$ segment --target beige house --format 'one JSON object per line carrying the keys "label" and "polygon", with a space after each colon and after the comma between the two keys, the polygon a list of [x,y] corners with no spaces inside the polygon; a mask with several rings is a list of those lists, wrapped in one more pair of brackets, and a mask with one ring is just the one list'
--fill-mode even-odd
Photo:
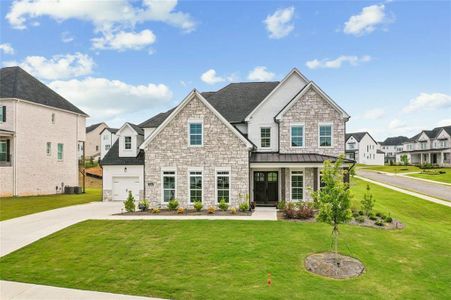
{"label": "beige house", "polygon": [[105,122],[94,124],[86,127],[86,134],[85,153],[85,157],[88,161],[89,159],[98,160],[101,156],[101,145],[102,147],[101,138],[101,134],[104,129],[108,128],[108,126]]}
{"label": "beige house", "polygon": [[87,115],[75,106],[19,67],[8,67],[0,69],[0,196],[19,196],[62,193],[65,185],[74,186],[79,186],[79,174],[77,154],[78,143],[85,141],[85,124]]}
{"label": "beige house", "polygon": [[[195,201],[202,201],[205,207],[217,205],[222,198],[234,208],[248,198],[257,205],[274,206],[279,201],[311,201],[310,190],[317,190],[321,184],[321,168],[325,160],[334,160],[345,153],[345,125],[350,116],[315,84],[294,68],[281,82],[251,82],[233,83],[215,92],[200,93],[194,89],[177,107],[159,114],[138,125],[144,132],[144,141],[136,152],[133,143],[140,134],[136,129],[119,138],[102,161],[104,172],[104,200],[121,200],[130,190],[136,197],[148,199],[153,207],[165,207],[171,198],[176,198],[183,207],[191,207]],[[128,148],[133,150],[133,156],[121,154],[121,149]]]}

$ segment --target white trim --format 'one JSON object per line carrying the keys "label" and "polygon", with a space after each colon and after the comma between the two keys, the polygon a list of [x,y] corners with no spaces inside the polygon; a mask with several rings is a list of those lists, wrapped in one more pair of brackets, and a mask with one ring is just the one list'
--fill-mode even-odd
{"label": "white trim", "polygon": [[[119,135],[121,134],[119,134],[123,129],[124,128],[127,126],[137,135],[139,135],[138,131],[137,133],[136,130],[127,122],[125,123],[124,123],[116,133],[116,135],[120,136]],[[104,131],[106,129],[105,127]],[[103,130],[102,131],[103,133]]]}
{"label": "white trim", "polygon": [[160,203],[162,204],[166,204],[169,202],[165,202],[164,199],[164,179],[163,181],[164,176],[164,172],[174,172],[174,195],[174,199],[177,199],[177,168],[175,167],[163,167],[160,169],[161,195]]}
{"label": "white trim", "polygon": [[[271,142],[272,134],[272,130],[271,125],[263,125],[259,127],[260,129],[260,147],[258,148],[265,149],[270,149],[272,147]],[[262,129],[269,129],[269,146],[263,147],[262,144]]]}
{"label": "white trim", "polygon": [[[187,176],[188,182],[187,180],[188,194],[188,202],[187,200],[188,205],[193,205],[194,203],[195,202],[191,202],[191,193],[190,180],[191,176],[199,176],[203,179],[201,179],[202,186],[201,191],[202,195],[201,199],[201,203],[204,203],[204,172],[202,167],[198,167],[200,168],[188,168],[187,172]],[[189,174],[192,172],[201,172],[201,174],[199,175],[193,175]]]}
{"label": "white trim", "polygon": [[[232,181],[231,177],[232,171],[231,173],[231,168],[227,167],[218,167],[220,168],[215,168],[215,183],[214,181],[215,187],[215,200],[214,202],[216,205],[219,204],[218,197],[218,191],[217,182],[218,172],[228,172],[229,182],[229,200],[228,204],[230,205],[232,201]],[[220,175],[223,176],[228,176],[226,175]]]}
{"label": "white trim", "polygon": [[309,81],[297,68],[293,68],[279,83],[259,104],[246,116],[245,121],[245,122],[249,122],[251,118],[251,117],[259,108],[263,106],[266,101],[278,90],[279,90],[282,85],[284,85],[287,80],[294,74],[296,74],[301,77],[301,79],[305,81],[306,85]]}
{"label": "white trim", "polygon": [[139,149],[144,149],[174,118],[190,101],[196,97],[210,110],[214,113],[217,118],[224,124],[245,144],[249,150],[253,148],[253,145],[232,125],[202,96],[198,91],[194,89],[193,91],[189,93],[181,103],[176,108],[165,120],[162,124],[155,129],[145,140],[141,145]]}
{"label": "white trim", "polygon": [[[305,169],[290,169],[289,184],[290,202],[296,202],[305,201],[306,197],[305,196],[305,172],[306,174]],[[293,199],[292,186],[292,182],[293,172],[302,172],[303,183],[302,192],[302,199],[300,200],[295,200]],[[296,176],[302,175],[300,174],[293,174]]]}
{"label": "white trim", "polygon": [[[189,119],[187,123],[188,124],[187,128],[188,140],[188,147],[198,148],[199,147],[203,147],[204,145],[204,126],[203,119]],[[193,124],[198,124],[200,123],[201,125],[201,144],[199,145],[191,145],[191,141],[190,137],[191,137],[190,129],[190,125]]]}
{"label": "white trim", "polygon": [[[333,132],[334,128],[334,124],[331,122],[319,122],[318,125],[318,148],[326,149],[329,148],[333,148],[334,144],[333,140],[334,136]],[[321,146],[320,143],[320,127],[323,126],[331,126],[331,145],[329,146]]]}
{"label": "white trim", "polygon": [[320,95],[324,99],[335,108],[338,112],[342,113],[343,117],[344,118],[348,119],[351,117],[334,101],[323,91],[321,89],[317,84],[312,81],[310,81],[302,90],[302,91],[289,102],[275,117],[276,121],[280,121],[285,113],[301,98],[305,95],[310,88],[314,88]]}
{"label": "white trim", "polygon": [[[290,130],[290,138],[289,142],[290,144],[290,148],[295,149],[301,149],[306,147],[305,144],[305,123],[293,122],[295,123],[290,123],[289,132]],[[303,142],[302,146],[292,146],[292,127],[302,127],[303,129],[303,134],[302,136]]]}

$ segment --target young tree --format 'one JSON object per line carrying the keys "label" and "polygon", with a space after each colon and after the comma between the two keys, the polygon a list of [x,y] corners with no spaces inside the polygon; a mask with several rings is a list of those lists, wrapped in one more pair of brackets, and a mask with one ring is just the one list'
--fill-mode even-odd
{"label": "young tree", "polygon": [[406,154],[402,154],[404,155],[401,155],[400,159],[403,165],[406,166],[407,166],[409,162],[408,157]]}
{"label": "young tree", "polygon": [[343,168],[343,158],[341,155],[334,164],[329,161],[325,161],[323,165],[322,175],[323,187],[317,191],[312,192],[312,196],[314,200],[315,207],[319,209],[317,220],[332,225],[332,239],[334,246],[335,258],[337,265],[339,265],[338,256],[338,247],[339,225],[350,221],[352,217],[352,213],[350,208],[351,196],[349,188],[349,184],[344,182],[344,176],[346,171]]}
{"label": "young tree", "polygon": [[136,207],[135,206],[134,198],[131,191],[129,191],[127,200],[125,201],[124,202],[125,210],[128,212],[134,212]]}
{"label": "young tree", "polygon": [[371,193],[369,184],[367,184],[366,191],[365,195],[364,193],[364,197],[361,201],[361,204],[364,211],[366,215],[369,215],[372,211],[375,201],[373,198],[373,196]]}

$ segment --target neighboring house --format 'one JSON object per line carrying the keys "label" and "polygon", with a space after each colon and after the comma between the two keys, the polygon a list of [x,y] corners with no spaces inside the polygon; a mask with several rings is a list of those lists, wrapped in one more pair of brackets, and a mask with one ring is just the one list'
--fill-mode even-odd
{"label": "neighboring house", "polygon": [[62,192],[65,185],[74,186],[79,186],[79,174],[77,148],[79,143],[85,141],[85,124],[87,115],[68,101],[19,67],[8,67],[0,69],[0,196],[19,196],[45,194],[52,194]]}
{"label": "neighboring house", "polygon": [[407,155],[408,161],[412,164],[422,165],[423,164],[430,164],[442,166],[451,166],[451,125],[447,126],[437,127],[432,130],[424,130],[414,136],[407,141],[403,143],[403,151],[396,154],[396,161],[401,162],[401,155]]}
{"label": "neighboring house", "polygon": [[108,128],[108,125],[106,123],[102,122],[103,123],[99,123],[91,125],[87,127],[86,128],[86,142],[84,148],[85,146],[85,157],[87,160],[94,159],[92,160],[97,160],[100,158],[101,154],[101,140],[100,133],[106,128]]}
{"label": "neighboring house", "polygon": [[128,154],[121,152],[127,145],[126,136],[118,131],[119,139],[103,159],[103,200],[124,200],[127,191],[149,200],[152,206],[166,206],[170,199],[177,198],[183,207],[191,207],[195,201],[203,201],[204,207],[215,206],[222,198],[234,208],[248,197],[258,205],[275,205],[280,200],[293,201],[311,200],[310,190],[317,190],[320,185],[321,168],[325,160],[334,160],[345,152],[345,124],[350,116],[313,82],[294,69],[280,82],[253,82],[233,83],[215,92],[200,93],[194,90],[176,107],[165,113],[161,113],[139,125],[144,131],[145,140],[135,152],[134,138],[139,138],[139,132],[131,136],[131,150]]}
{"label": "neighboring house", "polygon": [[409,140],[407,137],[403,136],[398,136],[396,137],[392,137],[386,138],[384,142],[379,142],[381,151],[384,152],[385,157],[384,160],[385,163],[396,163],[396,154],[403,151],[403,143]]}
{"label": "neighboring house", "polygon": [[384,153],[380,150],[380,146],[373,138],[368,132],[358,132],[354,133],[346,133],[346,158],[353,160],[360,164],[373,165],[384,165]]}
{"label": "neighboring house", "polygon": [[116,134],[118,130],[119,129],[112,128],[106,127],[108,128],[104,128],[100,134],[101,145],[100,146],[100,159],[103,159],[117,139],[117,135]]}

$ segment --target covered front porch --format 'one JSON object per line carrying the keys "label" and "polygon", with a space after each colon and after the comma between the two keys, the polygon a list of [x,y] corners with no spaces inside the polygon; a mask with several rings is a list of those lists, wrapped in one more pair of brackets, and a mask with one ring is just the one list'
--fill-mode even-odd
{"label": "covered front porch", "polygon": [[448,151],[435,151],[431,151],[423,152],[411,153],[411,163],[414,164],[429,164],[443,166],[447,166],[451,165],[450,153],[449,149]]}
{"label": "covered front porch", "polygon": [[[276,206],[279,201],[293,202],[304,201],[312,201],[311,191],[316,191],[321,185],[321,170],[325,160],[335,161],[337,157],[315,154],[291,154],[269,153],[252,153],[250,161],[250,199],[258,206]],[[354,162],[350,160],[345,160],[345,165],[349,167]]]}

